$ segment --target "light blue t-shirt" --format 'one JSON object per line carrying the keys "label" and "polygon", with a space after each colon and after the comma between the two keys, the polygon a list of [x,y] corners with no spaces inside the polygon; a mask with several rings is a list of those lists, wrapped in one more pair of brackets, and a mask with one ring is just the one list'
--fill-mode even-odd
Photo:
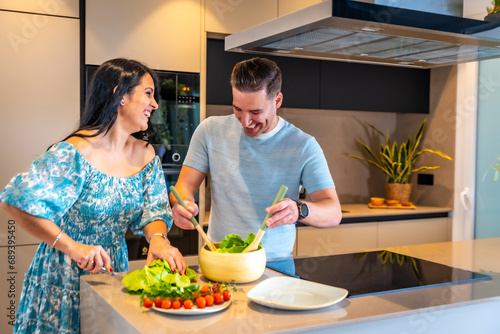
{"label": "light blue t-shirt", "polygon": [[[191,140],[189,150],[183,164],[205,173],[210,173],[211,187],[211,210],[209,222],[208,236],[214,242],[218,242],[230,234],[239,234],[244,240],[249,233],[257,233],[266,215],[265,208],[270,207],[282,184],[288,187],[287,198],[298,199],[300,184],[310,193],[329,188],[333,188],[334,184],[323,151],[315,139],[281,118],[276,128],[255,138],[247,136],[235,115],[209,117],[198,126]],[[295,240],[295,225],[285,225],[271,229],[267,229],[262,241],[268,259],[290,256]]]}

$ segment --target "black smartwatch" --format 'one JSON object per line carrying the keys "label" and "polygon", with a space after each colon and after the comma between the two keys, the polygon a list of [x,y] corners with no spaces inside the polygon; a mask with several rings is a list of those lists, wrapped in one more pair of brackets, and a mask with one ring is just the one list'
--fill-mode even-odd
{"label": "black smartwatch", "polygon": [[299,200],[294,200],[297,204],[297,205],[299,216],[298,220],[300,220],[304,219],[308,216],[309,212],[309,209],[306,203],[304,203]]}

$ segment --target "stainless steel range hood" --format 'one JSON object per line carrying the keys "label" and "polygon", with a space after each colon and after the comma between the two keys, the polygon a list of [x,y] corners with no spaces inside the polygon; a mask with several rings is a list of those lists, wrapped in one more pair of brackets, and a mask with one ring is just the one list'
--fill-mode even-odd
{"label": "stainless steel range hood", "polygon": [[[442,14],[439,9],[434,12],[417,10],[406,5],[416,2],[413,0],[325,0],[320,3],[225,37],[225,50],[261,54],[368,63],[419,68],[431,68],[467,62],[500,57],[500,24],[478,20],[469,19],[454,15]],[[439,5],[443,9],[463,0],[433,0],[425,3]],[[390,2],[393,6],[385,5]]]}

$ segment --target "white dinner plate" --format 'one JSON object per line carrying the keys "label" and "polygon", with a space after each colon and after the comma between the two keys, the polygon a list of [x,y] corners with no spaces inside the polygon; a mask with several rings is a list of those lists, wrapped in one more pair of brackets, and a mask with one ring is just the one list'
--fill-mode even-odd
{"label": "white dinner plate", "polygon": [[347,296],[348,291],[344,289],[316,283],[300,279],[289,277],[272,277],[263,281],[253,288],[247,293],[247,297],[254,302],[267,307],[290,310],[307,310],[321,308],[329,306],[339,302]]}
{"label": "white dinner plate", "polygon": [[153,305],[153,309],[158,312],[163,313],[175,315],[184,315],[188,316],[193,315],[201,315],[208,314],[221,311],[225,309],[230,306],[232,299],[228,301],[224,301],[224,303],[217,305],[207,306],[204,308],[198,308],[195,303],[191,309],[185,309],[182,307],[179,309],[171,309],[173,308],[168,309],[158,308]]}

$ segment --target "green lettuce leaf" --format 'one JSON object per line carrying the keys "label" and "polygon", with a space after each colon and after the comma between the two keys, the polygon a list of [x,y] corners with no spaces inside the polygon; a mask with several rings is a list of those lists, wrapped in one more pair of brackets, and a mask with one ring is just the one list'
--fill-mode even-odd
{"label": "green lettuce leaf", "polygon": [[[230,234],[225,237],[220,243],[219,247],[216,252],[227,253],[241,253],[255,238],[255,234],[250,233],[244,241],[239,235],[235,234]],[[262,243],[259,244],[258,250],[262,247]]]}
{"label": "green lettuce leaf", "polygon": [[150,290],[154,286],[164,283],[181,288],[187,287],[191,285],[191,281],[196,277],[196,272],[188,267],[185,274],[181,275],[177,272],[172,272],[168,262],[162,259],[158,259],[153,261],[150,265],[138,270],[131,272],[123,277],[122,282],[130,293],[139,293]]}
{"label": "green lettuce leaf", "polygon": [[146,276],[142,271],[143,270],[137,270],[130,273],[123,277],[122,282],[129,292],[139,292],[145,289],[149,284],[147,283]]}
{"label": "green lettuce leaf", "polygon": [[[245,241],[246,244],[249,245],[253,242],[256,236],[254,235],[256,234],[250,233],[247,237]],[[261,245],[261,244],[260,242],[259,245],[259,249]]]}
{"label": "green lettuce leaf", "polygon": [[229,234],[222,240],[219,246],[219,249],[230,248],[236,246],[243,246],[246,244],[245,243],[241,237],[239,235],[235,234]]}

